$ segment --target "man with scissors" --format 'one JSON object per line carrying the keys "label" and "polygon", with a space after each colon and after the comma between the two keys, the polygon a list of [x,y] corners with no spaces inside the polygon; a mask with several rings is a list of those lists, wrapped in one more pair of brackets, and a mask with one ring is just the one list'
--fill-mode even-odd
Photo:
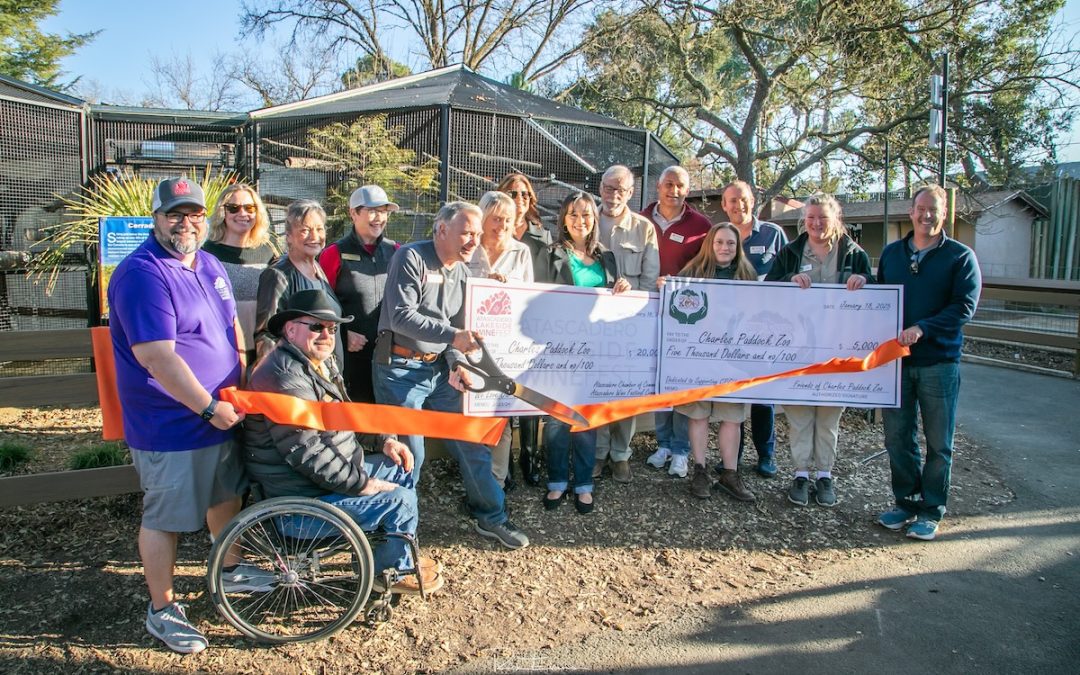
{"label": "man with scissors", "polygon": [[[443,205],[436,217],[432,239],[404,245],[390,261],[380,319],[373,374],[376,402],[410,408],[461,413],[463,391],[473,380],[462,364],[466,362],[464,354],[481,348],[476,335],[464,329],[465,284],[469,274],[466,263],[480,242],[482,213],[476,206],[458,201]],[[469,508],[476,520],[476,531],[511,549],[527,547],[529,538],[509,521],[505,508],[503,490],[492,474],[490,448],[481,444],[447,440],[444,445],[460,466]],[[425,454],[423,436],[408,436],[403,439],[414,455],[414,477],[418,481]]]}

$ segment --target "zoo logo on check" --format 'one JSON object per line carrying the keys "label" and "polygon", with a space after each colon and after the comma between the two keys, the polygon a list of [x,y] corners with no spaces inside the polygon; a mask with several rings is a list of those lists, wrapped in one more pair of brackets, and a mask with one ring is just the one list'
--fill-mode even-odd
{"label": "zoo logo on check", "polygon": [[674,292],[671,296],[668,309],[669,315],[681,324],[690,325],[694,324],[706,317],[708,310],[708,299],[705,292],[686,288]]}

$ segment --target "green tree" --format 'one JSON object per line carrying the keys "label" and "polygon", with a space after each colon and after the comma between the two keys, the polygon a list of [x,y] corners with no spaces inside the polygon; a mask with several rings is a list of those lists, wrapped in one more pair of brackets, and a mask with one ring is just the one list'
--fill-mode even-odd
{"label": "green tree", "polygon": [[353,67],[341,74],[340,79],[341,85],[347,90],[411,75],[412,71],[407,65],[386,57],[381,60],[371,55],[364,55],[357,59]]}
{"label": "green tree", "polygon": [[62,82],[61,60],[92,40],[99,31],[62,35],[42,32],[38,26],[41,21],[56,14],[59,0],[0,0],[0,74],[58,90],[67,90],[78,81]]}
{"label": "green tree", "polygon": [[1014,164],[1034,147],[1044,147],[1076,108],[1077,52],[1069,47],[1050,49],[1048,21],[1062,0],[724,0],[690,4],[677,0],[640,0],[636,9],[602,14],[593,26],[598,30],[620,25],[620,32],[585,47],[583,73],[565,88],[565,97],[684,140],[671,144],[692,150],[720,171],[729,167],[739,177],[762,187],[769,197],[802,182],[831,186],[838,172],[849,178],[880,171],[880,143],[887,133],[908,171],[927,174],[935,164],[925,142],[929,108],[927,80],[937,66],[936,54],[947,48],[954,57],[955,152],[974,169]]}

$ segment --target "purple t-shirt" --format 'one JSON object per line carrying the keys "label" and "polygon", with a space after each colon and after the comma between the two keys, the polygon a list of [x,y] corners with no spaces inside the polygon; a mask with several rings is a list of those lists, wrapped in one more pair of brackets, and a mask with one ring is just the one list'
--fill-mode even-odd
{"label": "purple t-shirt", "polygon": [[131,344],[174,339],[176,352],[190,368],[202,386],[216,398],[220,388],[238,385],[240,378],[235,329],[236,306],[226,272],[216,257],[197,250],[195,269],[190,269],[168,253],[152,236],[119,264],[109,283],[110,328],[116,364],[117,385],[122,405],[125,437],[129,446],[144,451],[176,451],[197,449],[222,443],[232,439],[235,432],[219,430],[168,394],[136,359],[131,349]]}

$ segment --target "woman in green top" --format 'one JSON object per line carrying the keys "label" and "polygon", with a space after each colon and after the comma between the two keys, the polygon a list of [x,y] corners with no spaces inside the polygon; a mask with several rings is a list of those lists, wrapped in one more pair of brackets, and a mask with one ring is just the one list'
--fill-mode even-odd
{"label": "woman in green top", "polygon": [[[584,193],[574,193],[564,200],[558,215],[559,231],[557,241],[541,251],[534,262],[534,278],[539,282],[587,287],[607,287],[618,293],[630,290],[629,282],[619,276],[614,254],[599,243],[599,214],[594,200]],[[570,460],[573,455],[573,486],[576,510],[584,515],[594,508],[592,474],[595,462],[596,430],[571,433],[569,425],[551,418],[545,425],[543,437],[547,456],[548,492],[544,499],[545,508],[552,510],[560,504],[570,485]]]}

